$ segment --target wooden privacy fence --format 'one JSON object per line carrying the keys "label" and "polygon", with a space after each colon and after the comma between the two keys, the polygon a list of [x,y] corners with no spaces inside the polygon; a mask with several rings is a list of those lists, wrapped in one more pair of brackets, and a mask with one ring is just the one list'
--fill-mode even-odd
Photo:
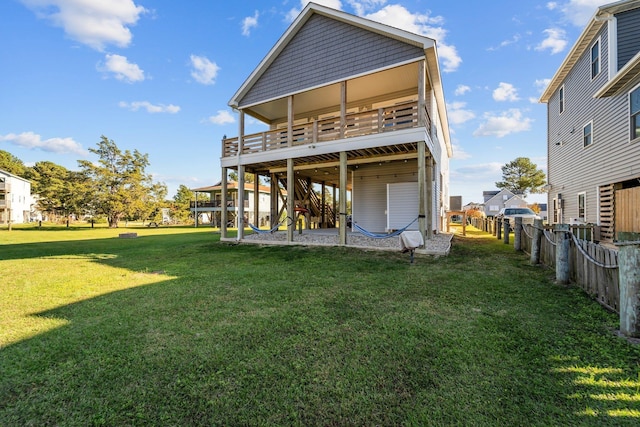
{"label": "wooden privacy fence", "polygon": [[[594,242],[578,238],[574,232],[570,231],[569,254],[569,279],[602,305],[611,310],[619,313],[619,301],[620,297],[619,280],[618,251],[612,248],[608,248]],[[540,244],[540,263],[553,268],[556,268],[556,238],[558,234],[547,228],[543,228]],[[530,255],[534,237],[535,225],[522,225],[521,242],[521,249]]]}

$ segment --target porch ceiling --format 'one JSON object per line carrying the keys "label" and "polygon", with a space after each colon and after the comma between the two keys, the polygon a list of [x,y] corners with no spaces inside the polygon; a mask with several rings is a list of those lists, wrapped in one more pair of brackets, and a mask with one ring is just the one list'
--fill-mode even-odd
{"label": "porch ceiling", "polygon": [[[418,75],[419,71],[418,62],[414,62],[402,66],[354,78],[347,81],[347,106],[368,104],[386,99],[393,99],[394,95],[418,94]],[[294,113],[295,117],[301,117],[339,111],[340,107],[340,82],[296,94],[294,98]],[[270,124],[284,121],[287,117],[287,98],[286,97],[251,106],[244,109],[245,113]]]}
{"label": "porch ceiling", "polygon": [[[309,177],[314,182],[324,182],[328,185],[334,185],[339,186],[339,152],[317,155],[294,159],[294,168],[298,177]],[[359,165],[371,163],[383,163],[393,161],[400,161],[417,157],[417,143],[405,143],[373,148],[347,151],[347,163],[349,168],[355,168]],[[282,173],[286,175],[287,165],[286,159],[275,161],[246,165],[246,171],[252,173],[259,173],[265,175],[271,173]]]}

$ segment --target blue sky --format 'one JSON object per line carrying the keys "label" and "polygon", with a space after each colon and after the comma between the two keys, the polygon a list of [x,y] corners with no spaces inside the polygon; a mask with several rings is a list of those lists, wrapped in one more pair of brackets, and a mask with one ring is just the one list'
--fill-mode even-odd
{"label": "blue sky", "polygon": [[[237,118],[226,103],[283,33],[307,1],[291,0],[229,1],[122,0],[4,0],[0,2],[0,148],[15,155],[29,165],[45,159],[75,170],[79,159],[97,160],[87,149],[95,146],[102,134],[115,141],[120,148],[148,153],[153,178],[168,185],[170,198],[181,183],[191,188],[213,184],[220,179],[221,138],[238,134]],[[495,189],[495,182],[502,179],[501,166],[519,156],[528,157],[546,172],[546,105],[538,103],[538,98],[597,7],[608,2],[593,0],[523,1],[503,0],[480,1],[422,0],[318,0],[322,4],[434,38],[438,44],[454,152],[451,162],[450,195],[463,195],[463,203],[482,202],[482,191]],[[265,130],[259,123],[248,122],[247,133]],[[529,201],[545,201],[543,196],[530,196]]]}

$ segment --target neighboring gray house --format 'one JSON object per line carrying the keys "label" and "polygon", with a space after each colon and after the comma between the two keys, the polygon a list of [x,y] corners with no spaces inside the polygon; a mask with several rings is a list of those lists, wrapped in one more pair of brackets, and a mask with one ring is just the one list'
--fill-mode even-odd
{"label": "neighboring gray house", "polygon": [[[309,3],[229,101],[229,105],[239,112],[239,136],[223,139],[221,163],[223,180],[221,194],[226,197],[229,184],[226,179],[229,168],[237,171],[239,193],[245,192],[244,172],[268,177],[271,186],[270,225],[274,226],[279,217],[280,187],[286,189],[285,211],[292,218],[300,208],[317,219],[321,228],[338,228],[339,244],[346,244],[348,215],[361,227],[374,233],[402,228],[417,219],[412,228],[420,230],[427,240],[435,232],[442,231],[449,202],[449,162],[452,152],[442,83],[435,40],[313,3]],[[244,122],[247,115],[268,124],[270,130],[257,134],[245,134]],[[295,222],[288,221],[287,241],[294,241]],[[326,197],[331,188],[339,205],[334,210]],[[222,219],[221,238],[227,238],[227,221]],[[347,191],[351,191],[351,213],[347,209]],[[243,231],[240,227],[237,239],[243,240]]]}
{"label": "neighboring gray house", "polygon": [[509,190],[503,189],[504,190],[483,191],[484,205],[484,212],[487,217],[492,217],[498,214],[501,209],[507,207],[527,207],[527,202],[518,195],[515,194]]}
{"label": "neighboring gray house", "polygon": [[615,239],[619,232],[640,232],[640,222],[634,219],[640,216],[640,0],[625,0],[599,7],[549,84],[539,101],[547,103],[548,119],[547,151],[548,155],[548,198],[550,223],[594,223],[601,226],[603,240]]}

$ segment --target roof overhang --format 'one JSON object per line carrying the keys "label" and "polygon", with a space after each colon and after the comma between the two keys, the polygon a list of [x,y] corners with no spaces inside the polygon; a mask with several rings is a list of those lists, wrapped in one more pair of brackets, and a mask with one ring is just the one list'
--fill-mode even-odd
{"label": "roof overhang", "polygon": [[604,5],[599,7],[594,14],[580,36],[559,68],[539,100],[541,103],[548,103],[551,97],[560,87],[571,70],[575,65],[584,52],[588,49],[595,36],[613,15],[622,12],[634,9],[640,7],[640,0],[624,0]]}

